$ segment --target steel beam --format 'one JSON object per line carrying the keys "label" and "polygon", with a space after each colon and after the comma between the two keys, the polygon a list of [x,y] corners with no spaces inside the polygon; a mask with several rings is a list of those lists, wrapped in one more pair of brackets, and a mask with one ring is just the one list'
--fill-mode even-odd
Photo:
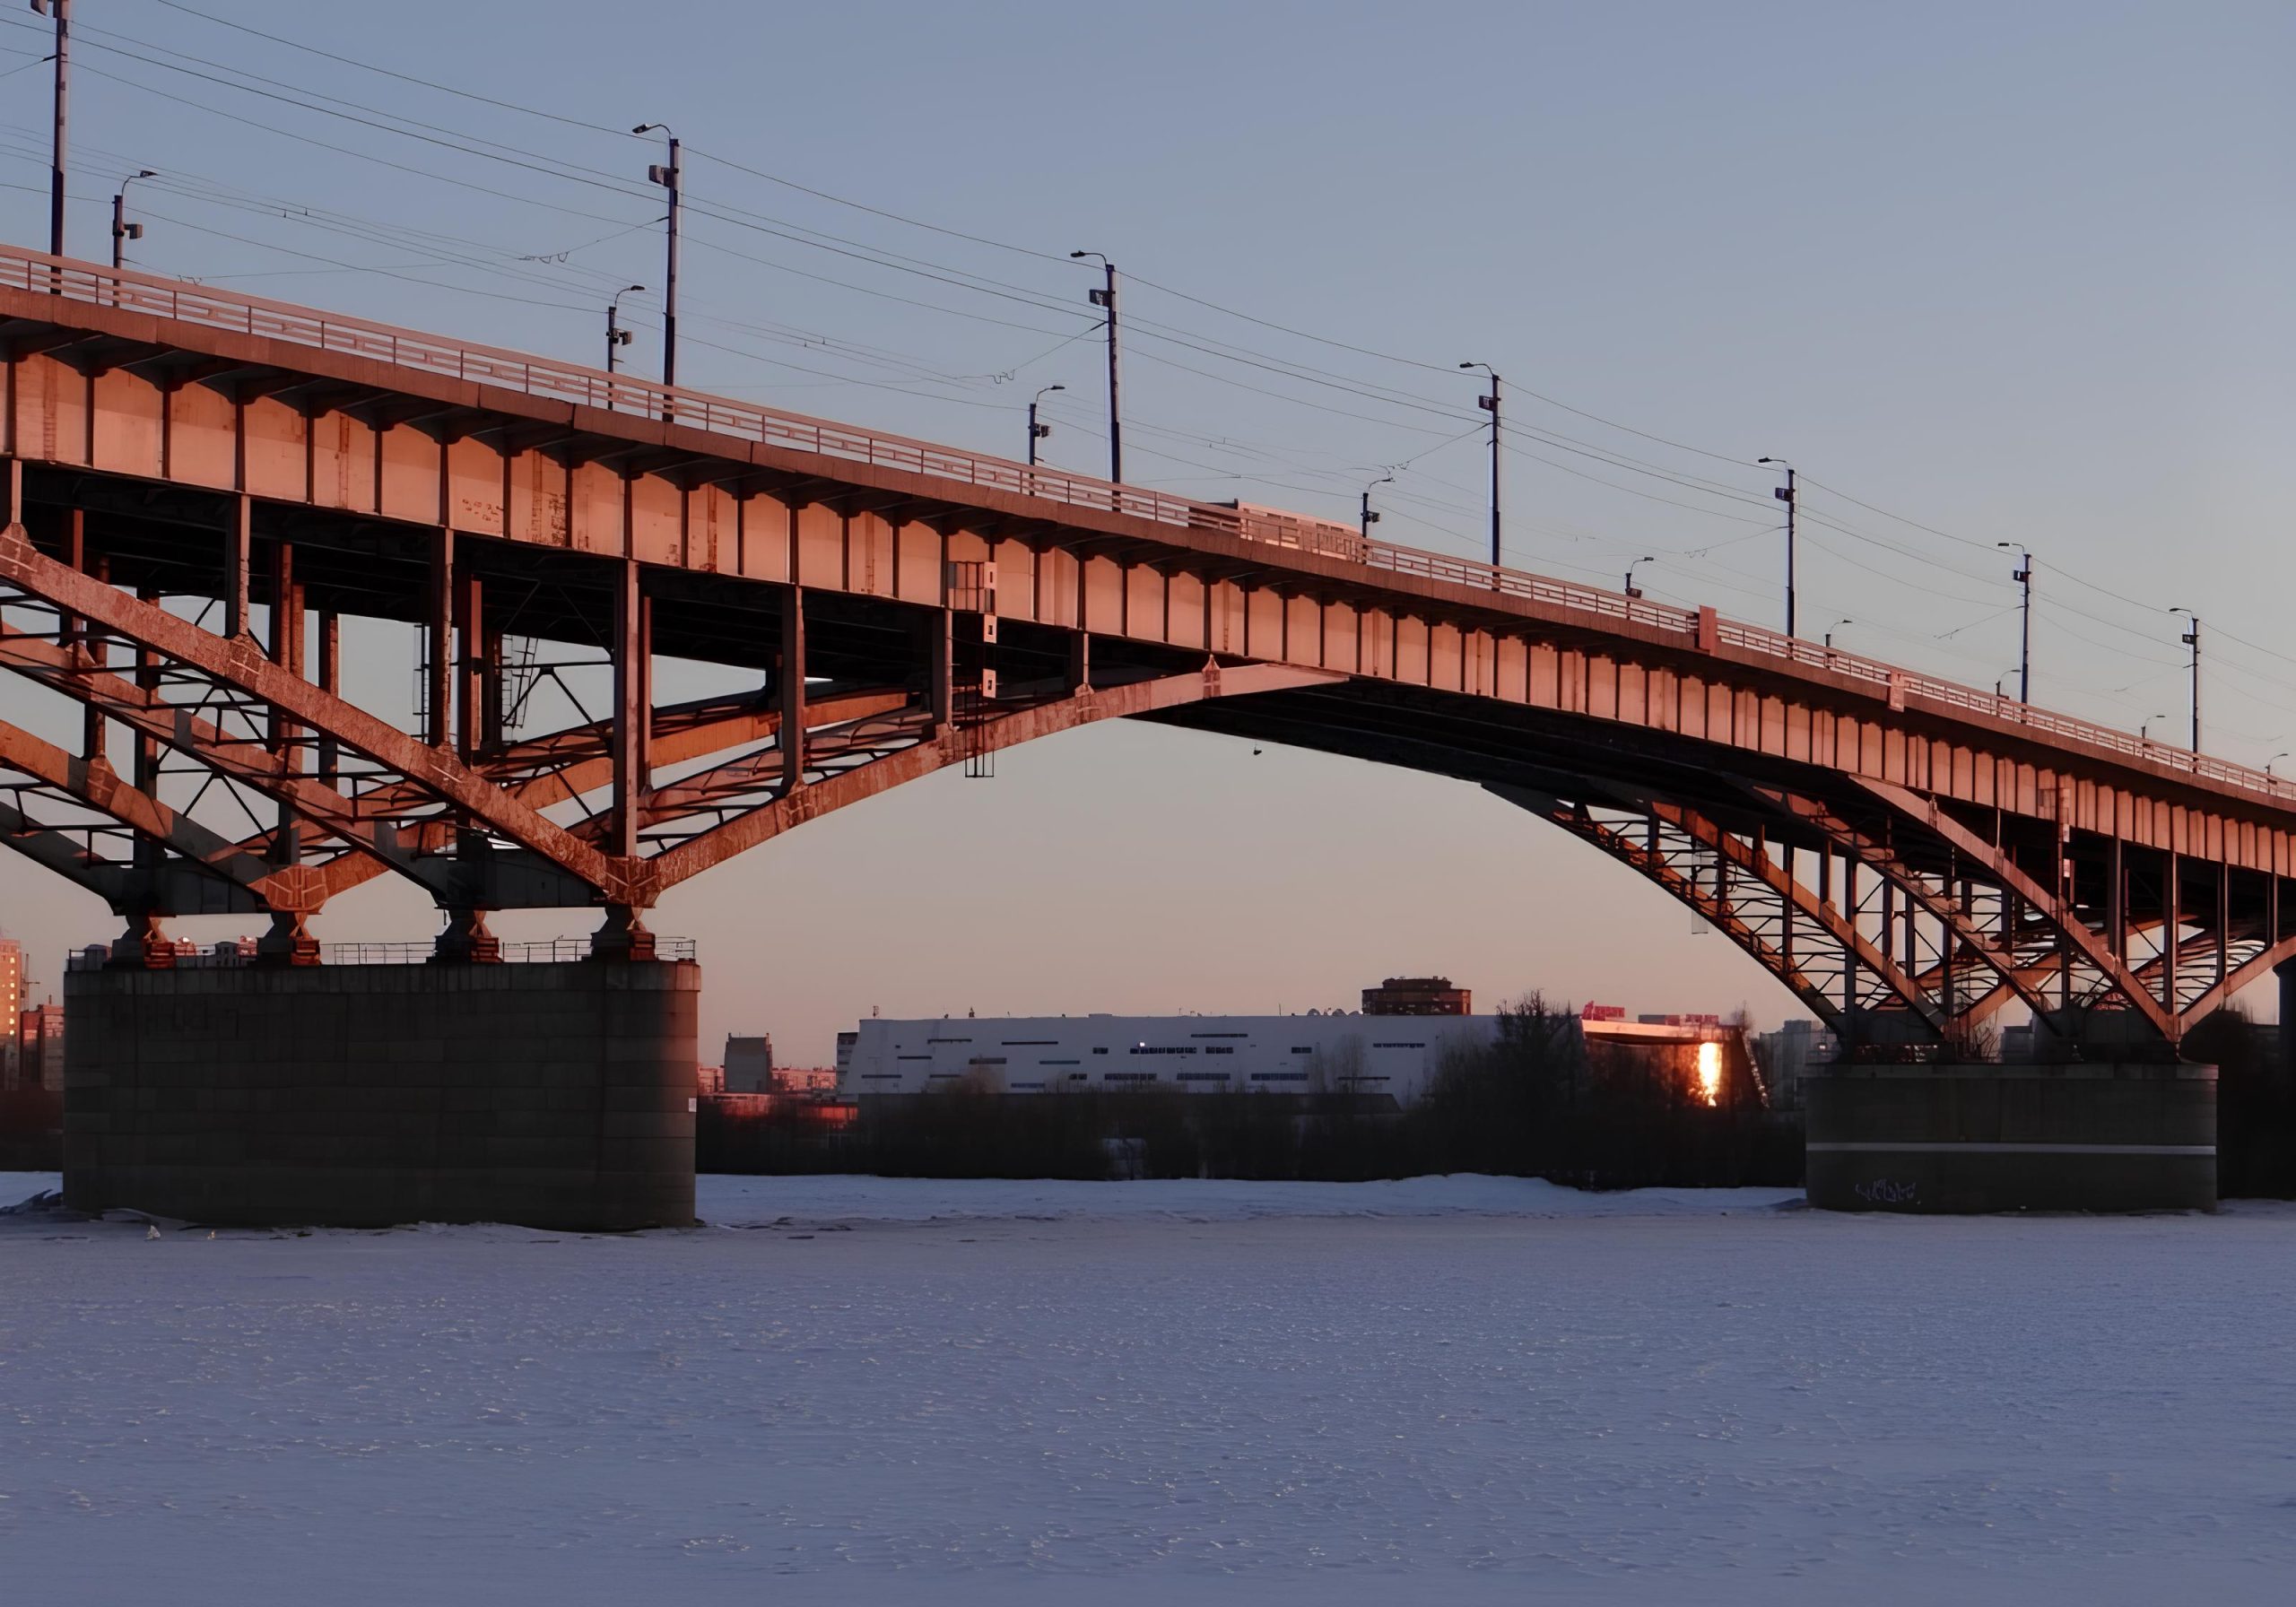
{"label": "steel beam", "polygon": [[[2119,957],[2048,889],[2044,888],[2015,865],[2013,859],[1948,814],[1935,800],[1892,783],[1855,775],[1847,778],[1868,797],[1887,808],[1894,817],[1926,830],[1986,871],[1989,877],[2019,896],[2092,966],[2109,980],[2126,1003],[2172,1043],[2181,1035],[2179,1020],[2157,1000]],[[1979,950],[2042,1021],[2048,1018],[2048,1003],[2036,990],[2022,986],[1987,945]]]}
{"label": "steel beam", "polygon": [[1108,718],[1129,717],[1206,699],[1336,683],[1346,677],[1330,672],[1274,665],[1250,665],[1166,676],[1110,688],[1098,688],[991,719],[978,727],[923,741],[786,794],[668,849],[649,862],[664,890],[805,821],[849,805],[979,752],[994,751]]}
{"label": "steel beam", "polygon": [[[212,913],[221,908],[254,912],[315,910],[326,895],[318,876],[300,866],[272,864],[123,780],[106,763],[75,757],[14,725],[0,721],[0,769],[23,775],[72,803],[107,818],[171,856],[158,863],[109,862],[93,859],[84,847],[73,847],[71,855],[90,869],[165,873],[172,885],[186,889],[201,879],[235,889],[239,896],[221,905],[204,890],[185,909],[162,898],[150,907],[160,914]],[[42,828],[11,805],[9,828],[0,840],[54,868],[60,868],[49,840],[61,835],[52,828]],[[133,905],[120,877],[99,882],[74,877],[110,901],[125,898]],[[115,902],[115,913],[132,912]]]}
{"label": "steel beam", "polygon": [[[583,882],[608,901],[651,903],[651,878],[644,866],[612,858],[508,795],[481,774],[275,665],[245,641],[227,642],[157,607],[72,571],[33,549],[18,526],[0,531],[0,578],[55,608],[67,609],[245,696],[275,706],[306,727],[329,734],[342,745],[429,789],[439,801]],[[338,835],[411,871],[412,856],[392,830],[386,838],[352,800],[304,777],[287,774],[273,755],[254,756],[178,708],[159,702],[116,677],[73,670],[48,644],[12,630],[0,634],[0,662],[86,701],[100,697],[113,717],[128,720],[222,772],[288,801]]]}

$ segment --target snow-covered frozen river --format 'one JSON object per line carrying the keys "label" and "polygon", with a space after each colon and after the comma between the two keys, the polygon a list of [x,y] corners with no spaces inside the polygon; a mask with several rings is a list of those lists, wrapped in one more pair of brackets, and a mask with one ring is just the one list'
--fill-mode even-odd
{"label": "snow-covered frozen river", "polygon": [[[2286,1602],[2296,1589],[2296,1211],[2239,1204],[2214,1218],[1882,1220],[1783,1209],[1775,1192],[1579,1196],[1540,1185],[1469,1177],[1373,1186],[1040,1185],[703,1178],[701,1229],[600,1238],[495,1228],[273,1235],[0,1216],[0,1600],[30,1603],[877,1603],[1161,1602],[1744,1603]],[[0,1174],[0,1205],[54,1181]]]}

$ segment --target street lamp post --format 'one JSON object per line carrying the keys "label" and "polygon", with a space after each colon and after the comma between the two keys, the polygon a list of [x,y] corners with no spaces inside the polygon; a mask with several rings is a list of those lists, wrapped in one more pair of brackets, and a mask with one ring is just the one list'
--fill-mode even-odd
{"label": "street lamp post", "polygon": [[676,297],[683,204],[682,187],[681,141],[664,123],[649,123],[634,126],[631,133],[640,135],[659,131],[667,136],[667,163],[649,165],[648,179],[667,190],[665,287],[664,293],[664,353],[662,362],[662,382],[665,387],[675,385],[676,326]]}
{"label": "street lamp post", "polygon": [[127,239],[141,239],[144,231],[142,223],[126,222],[125,212],[125,196],[128,185],[139,178],[156,177],[155,169],[143,169],[123,179],[113,198],[111,227],[111,265],[116,272],[124,266],[124,245]]}
{"label": "street lamp post", "polygon": [[1104,269],[1104,287],[1089,292],[1089,304],[1104,308],[1107,352],[1109,456],[1109,482],[1122,483],[1118,285],[1118,271],[1110,259],[1101,253],[1076,250],[1071,252],[1071,259],[1097,258]]}
{"label": "street lamp post", "polygon": [[65,184],[69,49],[69,21],[71,0],[30,0],[30,8],[37,13],[51,16],[54,23],[53,122],[50,200],[50,255],[60,256],[65,254]]}
{"label": "street lamp post", "polygon": [[1028,406],[1028,428],[1027,463],[1031,468],[1038,465],[1038,442],[1052,434],[1051,425],[1039,422],[1039,408],[1044,395],[1055,391],[1065,391],[1065,385],[1054,384],[1040,388]]}
{"label": "street lamp post", "polygon": [[1376,486],[1395,482],[1395,474],[1390,472],[1371,482],[1361,491],[1359,518],[1359,534],[1368,541],[1370,534],[1370,526],[1379,520],[1380,513],[1370,507],[1370,491]]}
{"label": "street lamp post", "polygon": [[1472,361],[1458,364],[1461,369],[1482,369],[1491,380],[1489,393],[1478,398],[1478,406],[1490,413],[1491,486],[1490,499],[1490,562],[1495,570],[1502,562],[1501,517],[1501,378],[1490,364]]}
{"label": "street lamp post", "polygon": [[2201,621],[2196,613],[2187,608],[2173,607],[2168,610],[2171,614],[2183,614],[2190,621],[2189,628],[2179,639],[2190,648],[2191,708],[2191,751],[2196,754],[2200,751],[2202,741],[2201,665]]}
{"label": "street lamp post", "polygon": [[2020,552],[2020,566],[2013,572],[2012,578],[2022,586],[2021,656],[2019,676],[2021,703],[2030,703],[2030,672],[2033,565],[2030,550],[2010,542],[1996,542],[1996,547]]}
{"label": "street lamp post", "polygon": [[1657,562],[1654,555],[1644,555],[1631,562],[1625,572],[1623,590],[1625,596],[1631,600],[1639,600],[1644,594],[1634,584],[1634,569],[1641,565]]}
{"label": "street lamp post", "polygon": [[1773,489],[1773,497],[1786,503],[1786,595],[1785,630],[1789,638],[1796,634],[1796,469],[1784,459],[1765,456],[1758,460],[1759,465],[1778,466],[1785,470],[1786,486]]}
{"label": "street lamp post", "polygon": [[1844,617],[1836,620],[1824,634],[1824,646],[1829,651],[1832,650],[1834,631],[1840,627],[1855,623],[1854,619]]}
{"label": "street lamp post", "polygon": [[2140,724],[2140,741],[2150,743],[2149,726],[2152,723],[2164,720],[2170,717],[2163,713],[2155,712]]}
{"label": "street lamp post", "polygon": [[618,303],[624,294],[644,291],[643,284],[632,283],[615,292],[610,300],[606,319],[606,370],[610,375],[617,371],[619,349],[631,342],[632,332],[618,324]]}
{"label": "street lamp post", "polygon": [[2274,776],[2274,767],[2279,760],[2292,756],[2289,751],[2282,751],[2267,760],[2263,769],[2267,779],[2277,779]]}

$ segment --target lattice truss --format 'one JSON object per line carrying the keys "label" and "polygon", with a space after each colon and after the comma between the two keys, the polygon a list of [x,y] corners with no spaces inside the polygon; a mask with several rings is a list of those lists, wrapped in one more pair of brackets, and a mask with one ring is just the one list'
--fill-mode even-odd
{"label": "lattice truss", "polygon": [[2007,1005],[2023,1003],[2048,1031],[2074,1032],[2092,1012],[2123,1012],[2171,1038],[2296,951],[2279,919],[2276,878],[2158,856],[2142,867],[2125,863],[2120,845],[2090,843],[2079,856],[2062,838],[2043,856],[2013,854],[1944,818],[1925,801],[1877,783],[1854,782],[1866,802],[1889,809],[1880,824],[1856,824],[1821,801],[1774,786],[1739,783],[1735,805],[1725,812],[1608,793],[1573,800],[1509,786],[1493,787],[1659,885],[1748,953],[1836,1030],[1857,1039],[1963,1041]]}
{"label": "lattice truss", "polygon": [[[442,751],[305,682],[289,704],[275,700],[288,653],[214,631],[216,604],[187,615],[107,588],[106,612],[134,638],[16,586],[0,591],[0,666],[83,706],[87,734],[74,751],[10,723],[0,726],[0,820],[12,846],[96,891],[122,913],[313,912],[333,896],[388,870],[410,876],[448,904],[610,903],[631,878],[608,863],[619,823],[613,719],[587,719],[530,739],[485,742],[465,755]],[[639,860],[650,860],[788,795],[794,785],[778,702],[763,691],[696,699],[652,710],[634,833]],[[801,779],[816,786],[931,737],[932,712],[909,690],[826,687],[805,702]],[[524,700],[515,677],[575,682],[569,671],[600,669],[599,661],[526,656],[477,673],[502,677],[490,701],[513,710]]]}
{"label": "lattice truss", "polygon": [[[807,683],[801,599],[784,597],[778,661],[757,689],[655,707],[648,604],[627,565],[608,642],[570,646],[478,630],[475,587],[457,624],[442,609],[425,634],[414,734],[363,709],[341,695],[337,621],[320,615],[316,680],[304,673],[309,631],[284,547],[274,544],[265,606],[248,605],[243,540],[236,604],[138,596],[39,550],[14,525],[0,532],[0,666],[81,705],[86,730],[76,751],[0,724],[0,823],[8,844],[87,886],[131,919],[223,911],[269,912],[290,944],[304,943],[303,921],[335,895],[388,871],[423,886],[468,939],[483,940],[483,911],[512,907],[603,905],[627,923],[666,888],[811,818],[937,769],[1091,720],[1334,679],[1326,673],[1257,666],[1139,676],[1107,689],[1060,679],[997,685],[988,660],[994,625],[979,614],[937,613],[939,648],[890,665],[886,684]],[[563,728],[520,737],[546,687],[577,716]],[[608,708],[594,713],[578,689],[609,683]]]}

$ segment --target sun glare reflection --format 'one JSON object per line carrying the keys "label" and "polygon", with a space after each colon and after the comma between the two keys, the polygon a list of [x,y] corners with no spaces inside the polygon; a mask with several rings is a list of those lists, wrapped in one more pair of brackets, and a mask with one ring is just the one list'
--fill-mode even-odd
{"label": "sun glare reflection", "polygon": [[1723,1074],[1721,1044],[1709,1041],[1699,1044],[1696,1068],[1696,1074],[1700,1094],[1706,1105],[1711,1107],[1718,1106]]}

